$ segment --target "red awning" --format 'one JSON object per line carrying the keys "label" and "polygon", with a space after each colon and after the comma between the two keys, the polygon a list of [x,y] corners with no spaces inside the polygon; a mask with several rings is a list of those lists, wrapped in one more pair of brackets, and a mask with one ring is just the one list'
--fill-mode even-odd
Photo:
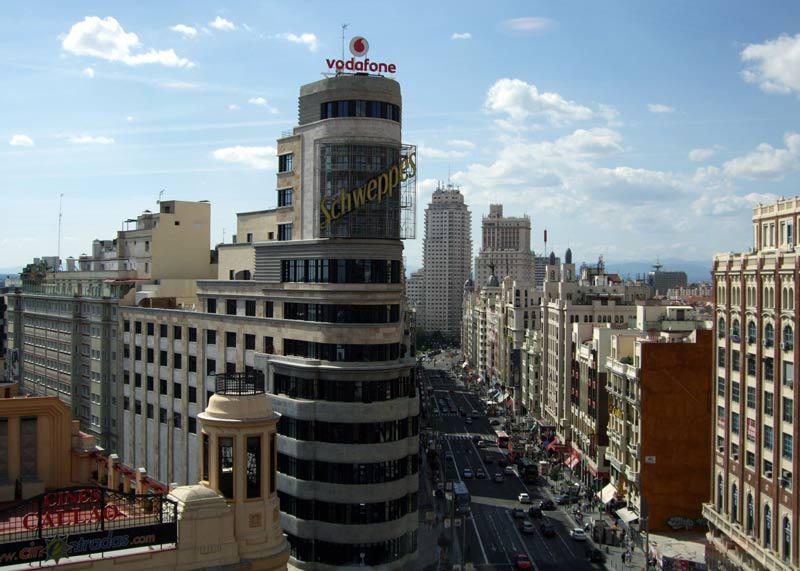
{"label": "red awning", "polygon": [[579,458],[572,456],[570,456],[566,462],[570,469],[574,469],[578,464],[579,462]]}
{"label": "red awning", "polygon": [[558,445],[558,440],[554,438],[547,446],[547,450],[555,450],[555,449]]}

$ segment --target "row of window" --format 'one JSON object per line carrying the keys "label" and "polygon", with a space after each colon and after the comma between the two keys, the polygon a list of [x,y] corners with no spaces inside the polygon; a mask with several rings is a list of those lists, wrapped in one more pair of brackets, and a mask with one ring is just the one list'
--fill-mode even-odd
{"label": "row of window", "polygon": [[326,259],[292,259],[282,261],[282,282],[328,283],[400,283],[401,277],[401,262],[397,260]]}
{"label": "row of window", "polygon": [[300,561],[316,562],[338,566],[377,566],[394,561],[417,551],[417,532],[413,531],[401,537],[381,542],[362,544],[343,544],[303,538],[287,533],[291,556]]}
{"label": "row of window", "polygon": [[[182,399],[183,385],[176,382],[172,382],[174,399]],[[197,403],[197,388],[193,386],[188,386],[187,391],[188,402]],[[164,379],[159,379],[159,394],[164,395],[168,395],[168,381]],[[148,375],[146,378],[146,389],[149,391],[155,391],[154,378]],[[134,373],[134,384],[136,388],[142,388],[142,375],[139,373]],[[129,375],[123,375],[124,384],[130,384]]]}
{"label": "row of window", "polygon": [[287,319],[320,322],[337,323],[399,323],[399,305],[361,305],[304,303],[284,302],[284,318]]}
{"label": "row of window", "polygon": [[300,459],[284,454],[278,453],[277,470],[284,475],[303,480],[339,484],[377,484],[395,481],[418,473],[419,467],[419,456],[416,454],[395,460],[371,463],[339,463]]}
{"label": "row of window", "polygon": [[[783,328],[782,334],[783,344],[783,350],[793,350],[794,340],[793,327],[787,324]],[[775,334],[774,326],[770,323],[767,323],[764,327],[764,331],[763,342],[766,347],[770,347],[774,346]],[[755,343],[757,339],[757,327],[755,321],[749,321],[747,325],[747,343]],[[739,319],[734,319],[731,326],[731,330],[730,334],[732,341],[739,342],[741,333]],[[723,317],[719,317],[717,324],[718,338],[724,338],[726,335],[725,321]]]}
{"label": "row of window", "polygon": [[284,394],[292,398],[341,402],[358,402],[369,403],[416,396],[416,390],[413,378],[406,376],[392,379],[363,381],[357,380],[340,380],[308,379],[275,373],[274,378],[274,394]]}
{"label": "row of window", "polygon": [[[135,334],[142,334],[143,330],[143,322],[147,336],[155,336],[155,322],[150,322],[133,321]],[[173,337],[174,340],[182,340],[183,336],[183,326],[176,325],[172,327]],[[166,324],[159,324],[159,337],[166,338],[169,332],[169,326]],[[196,328],[189,327],[189,341],[196,341]],[[123,320],[123,328],[124,332],[130,332],[131,324],[130,320]]]}
{"label": "row of window", "polygon": [[[793,423],[793,399],[783,396],[781,404],[781,416],[783,421],[789,423]],[[763,413],[769,416],[773,416],[774,412],[774,393],[766,391],[763,394]],[[748,385],[746,393],[746,404],[747,408],[756,410],[756,388]],[[736,381],[732,381],[730,387],[731,401],[735,403],[739,403],[741,398],[740,383]],[[725,398],[725,379],[721,377],[718,378],[717,392],[718,396]]]}
{"label": "row of window", "polygon": [[[181,413],[173,411],[173,415],[172,424],[174,428],[182,429],[183,425]],[[168,410],[160,406],[158,419],[161,424],[169,424]],[[197,434],[196,418],[192,416],[188,416],[188,432]],[[147,419],[154,419],[155,408],[152,403],[146,403],[145,411]],[[138,415],[142,415],[142,402],[136,398],[134,401],[133,412]],[[123,408],[127,411],[131,410],[130,397],[123,397]]]}
{"label": "row of window", "polygon": [[321,104],[321,119],[335,118],[340,117],[365,117],[386,119],[391,120],[399,123],[401,119],[400,107],[394,104],[380,101],[366,100],[345,100],[343,101],[334,101],[326,102]]}
{"label": "row of window", "polygon": [[419,418],[415,416],[400,420],[368,423],[329,422],[297,419],[283,414],[278,423],[277,430],[280,435],[299,440],[336,443],[343,444],[375,444],[392,442],[417,436],[419,432]]}
{"label": "row of window", "polygon": [[[244,316],[256,316],[256,300],[247,300],[225,299],[225,315],[237,315],[240,303],[242,300],[244,304]],[[218,307],[218,300],[215,298],[206,298],[206,313],[217,313]],[[273,311],[274,305],[272,301],[264,301],[264,308],[263,317],[273,317]]]}
{"label": "row of window", "polygon": [[399,519],[410,513],[417,512],[417,493],[412,493],[400,498],[384,502],[364,503],[342,503],[311,499],[298,498],[287,493],[279,491],[280,508],[282,512],[304,520],[310,520],[349,525],[361,525],[382,523]]}
{"label": "row of window", "polygon": [[366,362],[395,360],[399,358],[401,347],[399,343],[378,344],[338,344],[289,339],[283,339],[284,355],[339,362],[350,362],[359,361]]}

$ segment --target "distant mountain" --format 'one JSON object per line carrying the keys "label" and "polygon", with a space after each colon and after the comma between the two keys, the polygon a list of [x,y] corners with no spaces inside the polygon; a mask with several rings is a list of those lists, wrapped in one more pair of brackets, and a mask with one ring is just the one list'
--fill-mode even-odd
{"label": "distant mountain", "polygon": [[4,276],[8,275],[12,277],[17,276],[21,272],[22,268],[20,267],[0,267],[0,277],[4,277]]}
{"label": "distant mountain", "polygon": [[[658,261],[663,266],[661,271],[683,271],[687,273],[688,282],[705,281],[710,281],[711,261],[691,261],[665,258]],[[606,261],[606,271],[619,274],[623,277],[628,277],[635,278],[637,274],[645,274],[653,270],[653,264],[656,262],[642,262],[636,261],[615,263],[611,261]]]}

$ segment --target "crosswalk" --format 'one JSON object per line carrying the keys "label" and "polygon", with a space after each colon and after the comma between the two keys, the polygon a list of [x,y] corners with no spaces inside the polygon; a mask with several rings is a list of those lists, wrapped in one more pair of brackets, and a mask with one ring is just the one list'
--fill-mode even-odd
{"label": "crosswalk", "polygon": [[441,434],[440,437],[446,440],[472,440],[473,435],[469,434],[458,433],[456,434]]}

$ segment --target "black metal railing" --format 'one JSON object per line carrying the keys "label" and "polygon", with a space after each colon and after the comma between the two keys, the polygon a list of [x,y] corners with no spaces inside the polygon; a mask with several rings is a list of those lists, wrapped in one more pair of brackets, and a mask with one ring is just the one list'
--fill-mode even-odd
{"label": "black metal railing", "polygon": [[215,379],[215,393],[223,395],[253,395],[265,393],[265,379],[262,371],[245,371],[247,372],[227,373],[221,373],[214,375]]}

